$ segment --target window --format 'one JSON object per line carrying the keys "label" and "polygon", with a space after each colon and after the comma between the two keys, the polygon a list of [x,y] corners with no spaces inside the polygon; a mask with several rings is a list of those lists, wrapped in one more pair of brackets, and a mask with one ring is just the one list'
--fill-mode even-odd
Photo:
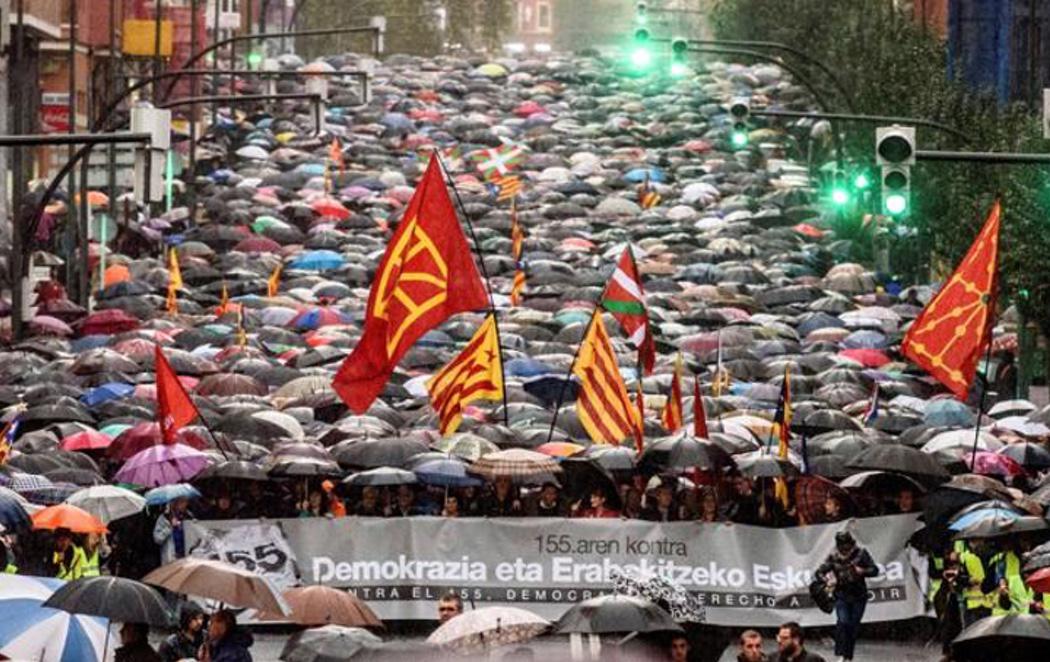
{"label": "window", "polygon": [[537,3],[537,27],[539,30],[548,31],[551,29],[551,9],[549,3]]}

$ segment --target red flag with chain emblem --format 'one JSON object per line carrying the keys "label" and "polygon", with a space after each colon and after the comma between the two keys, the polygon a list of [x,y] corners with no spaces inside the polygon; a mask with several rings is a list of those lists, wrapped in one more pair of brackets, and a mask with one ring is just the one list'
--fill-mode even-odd
{"label": "red flag with chain emblem", "polygon": [[487,294],[448,193],[438,161],[432,157],[378,268],[371,290],[362,337],[335,377],[332,387],[356,414],[364,413],[383,389],[395,367],[411,346],[423,335],[443,322],[453,314],[487,308],[489,304]]}
{"label": "red flag with chain emblem", "polygon": [[175,372],[166,359],[159,344],[155,348],[155,366],[157,401],[157,415],[163,439],[166,444],[174,444],[178,430],[190,423],[198,417],[199,413],[194,404],[179,381]]}
{"label": "red flag with chain emblem", "polygon": [[998,200],[993,207],[980,233],[955,271],[910,327],[902,343],[902,353],[923,368],[960,399],[965,399],[975,376],[980,355],[990,341],[994,317],[997,282],[1001,206]]}

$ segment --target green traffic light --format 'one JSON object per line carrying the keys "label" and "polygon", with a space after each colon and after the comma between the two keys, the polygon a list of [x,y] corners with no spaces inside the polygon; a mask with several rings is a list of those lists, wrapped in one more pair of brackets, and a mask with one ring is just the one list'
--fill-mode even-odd
{"label": "green traffic light", "polygon": [[865,190],[870,186],[871,182],[869,177],[863,173],[859,173],[855,178],[854,183],[854,187],[859,190]]}
{"label": "green traffic light", "polygon": [[837,206],[844,206],[850,202],[850,196],[848,191],[843,188],[835,187],[831,193],[831,201]]}
{"label": "green traffic light", "polygon": [[262,54],[256,51],[252,51],[247,54],[246,61],[250,68],[256,67],[262,62],[263,58]]}
{"label": "green traffic light", "polygon": [[747,146],[749,139],[747,131],[743,130],[734,130],[731,135],[731,142],[734,147],[741,148]]}
{"label": "green traffic light", "polygon": [[679,78],[684,77],[688,72],[688,67],[685,63],[676,61],[672,63],[670,69],[670,74],[672,77]]}
{"label": "green traffic light", "polygon": [[887,196],[885,200],[885,209],[892,215],[899,215],[904,213],[907,209],[908,204],[905,195],[895,193]]}

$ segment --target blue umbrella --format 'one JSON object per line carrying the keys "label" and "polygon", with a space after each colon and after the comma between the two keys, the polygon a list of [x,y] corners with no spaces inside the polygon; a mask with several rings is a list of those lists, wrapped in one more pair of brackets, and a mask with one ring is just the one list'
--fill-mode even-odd
{"label": "blue umbrella", "polygon": [[201,497],[200,493],[194,486],[184,483],[175,483],[177,484],[165,485],[152,489],[145,493],[145,497],[147,505],[152,506],[158,506],[163,505],[180,498],[193,499]]}
{"label": "blue umbrella", "polygon": [[979,522],[991,519],[996,519],[1013,521],[1023,516],[1014,509],[1004,506],[990,506],[988,507],[964,513],[956,518],[950,523],[949,528],[955,531],[960,531]]}
{"label": "blue umbrella", "polygon": [[330,250],[307,251],[294,260],[288,265],[290,269],[321,271],[336,269],[342,267],[345,263],[345,259],[340,254]]}
{"label": "blue umbrella", "polygon": [[46,662],[102,662],[108,627],[106,619],[72,614],[56,609],[46,608],[41,605],[66,582],[58,579],[6,574],[0,576],[0,653],[12,659],[39,660]]}
{"label": "blue umbrella", "polygon": [[967,405],[954,399],[942,399],[929,402],[924,410],[923,422],[928,425],[942,427],[971,427],[975,421],[974,414]]}
{"label": "blue umbrella", "polygon": [[509,360],[505,364],[505,371],[508,376],[523,377],[527,378],[550,374],[556,372],[552,367],[538,360],[527,357],[522,357]]}
{"label": "blue umbrella", "polygon": [[435,459],[424,462],[412,469],[421,482],[431,485],[446,487],[460,487],[479,486],[483,484],[482,480],[468,474],[466,465],[460,461],[452,459]]}
{"label": "blue umbrella", "polygon": [[656,183],[661,183],[665,181],[665,176],[662,170],[655,168],[638,168],[630,170],[624,178],[627,182],[638,183],[645,181],[647,174],[650,181]]}
{"label": "blue umbrella", "polygon": [[79,353],[98,348],[104,347],[110,344],[112,338],[108,335],[95,334],[86,336],[73,340],[70,345],[71,350],[75,353]]}
{"label": "blue umbrella", "polygon": [[[7,492],[0,492],[0,527],[7,531],[14,531],[31,528],[31,520],[26,510],[20,501],[16,498],[14,494]],[[0,563],[4,560],[0,558]]]}
{"label": "blue umbrella", "polygon": [[133,385],[119,382],[110,382],[97,387],[80,397],[82,403],[90,407],[95,407],[110,401],[122,399],[131,396],[134,392],[135,388]]}
{"label": "blue umbrella", "polygon": [[310,176],[324,176],[327,167],[321,163],[304,163],[297,166],[296,170]]}

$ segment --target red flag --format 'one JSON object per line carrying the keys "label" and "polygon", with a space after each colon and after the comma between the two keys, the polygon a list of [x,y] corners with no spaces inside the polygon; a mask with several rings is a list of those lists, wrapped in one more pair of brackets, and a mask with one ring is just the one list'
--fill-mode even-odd
{"label": "red flag", "polygon": [[645,409],[645,402],[641,375],[639,375],[636,385],[636,404],[638,412],[638,419],[639,423],[635,429],[635,439],[636,449],[639,454],[644,451],[644,431]]}
{"label": "red flag", "polygon": [[923,368],[950,390],[958,399],[964,399],[974,379],[980,354],[990,340],[993,323],[997,285],[999,233],[1001,210],[998,200],[993,207],[982,229],[959,266],[910,327],[902,344],[902,353]]}
{"label": "red flag", "polygon": [[661,421],[666,430],[671,433],[677,432],[683,425],[682,391],[681,386],[682,364],[682,358],[680,353],[676,360],[671,386],[670,393],[666,403],[661,413]]}
{"label": "red flag", "polygon": [[155,348],[155,365],[158,420],[165,443],[174,445],[178,429],[188,424],[200,415],[194,404],[179,381],[176,374],[166,359],[161,348],[158,344]]}
{"label": "red flag", "polygon": [[699,376],[694,375],[694,436],[700,438],[709,438],[709,433],[707,425],[705,407],[701,391]]}
{"label": "red flag", "polygon": [[488,297],[448,194],[438,161],[432,157],[378,268],[369,299],[363,334],[352,354],[344,361],[332,385],[353,412],[364,414],[382,390],[397,364],[412,345],[423,335],[457,313],[488,308]]}

